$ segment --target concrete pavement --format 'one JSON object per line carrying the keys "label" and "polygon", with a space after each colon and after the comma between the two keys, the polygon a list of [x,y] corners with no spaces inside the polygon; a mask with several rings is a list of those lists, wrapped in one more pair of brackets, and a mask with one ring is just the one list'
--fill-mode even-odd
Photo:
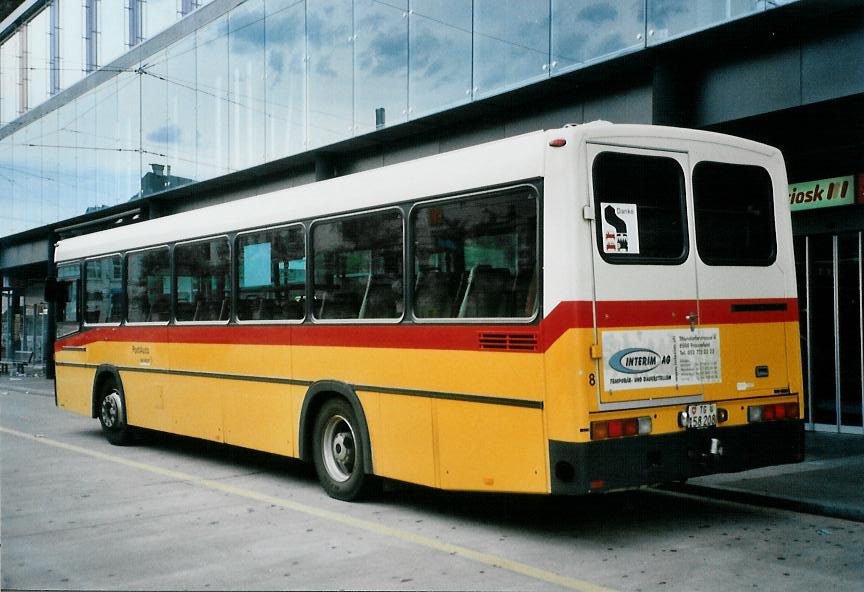
{"label": "concrete pavement", "polygon": [[[843,519],[864,522],[864,436],[843,434],[807,432],[805,436],[805,461],[799,464],[768,467],[738,473],[720,474],[691,479],[687,484],[670,488],[683,493],[716,498],[750,504],[773,507]],[[54,397],[53,383],[43,378],[30,376],[17,377],[1,376],[0,391],[9,390],[47,397]]]}

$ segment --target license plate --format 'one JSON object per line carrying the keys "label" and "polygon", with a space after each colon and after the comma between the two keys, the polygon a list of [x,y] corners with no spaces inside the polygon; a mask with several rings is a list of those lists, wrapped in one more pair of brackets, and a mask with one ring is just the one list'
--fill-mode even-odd
{"label": "license plate", "polygon": [[713,404],[697,404],[689,405],[687,409],[687,428],[691,428],[698,429],[716,426],[717,422],[717,405]]}

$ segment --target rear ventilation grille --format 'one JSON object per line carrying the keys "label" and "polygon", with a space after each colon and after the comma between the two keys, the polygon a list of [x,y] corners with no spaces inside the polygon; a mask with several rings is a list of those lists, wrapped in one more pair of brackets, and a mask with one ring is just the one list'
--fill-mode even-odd
{"label": "rear ventilation grille", "polygon": [[537,335],[533,333],[479,333],[479,346],[481,350],[510,351],[515,351],[532,352],[537,351]]}

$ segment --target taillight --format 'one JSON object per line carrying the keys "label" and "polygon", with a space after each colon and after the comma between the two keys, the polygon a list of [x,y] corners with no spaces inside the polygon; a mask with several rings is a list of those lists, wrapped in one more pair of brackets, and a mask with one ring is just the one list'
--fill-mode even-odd
{"label": "taillight", "polygon": [[652,418],[646,417],[619,419],[591,422],[590,429],[590,434],[591,440],[598,440],[649,434],[652,430]]}
{"label": "taillight", "polygon": [[748,407],[748,422],[760,422],[799,419],[800,412],[798,403],[779,403],[767,405]]}

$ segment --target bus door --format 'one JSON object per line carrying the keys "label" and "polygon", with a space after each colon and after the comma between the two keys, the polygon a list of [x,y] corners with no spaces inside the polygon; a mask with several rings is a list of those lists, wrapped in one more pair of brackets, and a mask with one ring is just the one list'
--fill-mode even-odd
{"label": "bus door", "polygon": [[703,401],[703,384],[717,363],[716,331],[701,331],[695,253],[691,243],[690,200],[688,188],[689,157],[686,153],[593,144],[588,144],[590,206],[593,210],[592,239],[596,344],[594,354],[598,359],[598,410],[612,410],[647,407],[669,404],[691,404]]}

